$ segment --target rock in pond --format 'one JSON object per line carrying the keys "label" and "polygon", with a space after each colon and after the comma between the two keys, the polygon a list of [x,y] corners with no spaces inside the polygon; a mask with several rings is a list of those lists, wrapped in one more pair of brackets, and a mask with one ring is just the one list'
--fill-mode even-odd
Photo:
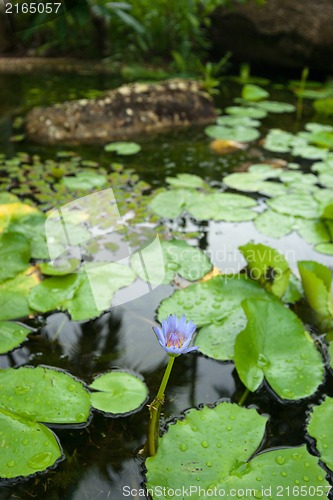
{"label": "rock in pond", "polygon": [[97,98],[68,101],[48,107],[35,107],[27,114],[25,122],[26,133],[29,138],[37,142],[47,144],[62,144],[103,143],[111,141],[124,140],[137,135],[192,125],[202,125],[213,123],[217,117],[213,100],[202,88],[199,82],[191,80],[174,79],[154,84],[136,83],[122,86],[111,91],[107,91]]}

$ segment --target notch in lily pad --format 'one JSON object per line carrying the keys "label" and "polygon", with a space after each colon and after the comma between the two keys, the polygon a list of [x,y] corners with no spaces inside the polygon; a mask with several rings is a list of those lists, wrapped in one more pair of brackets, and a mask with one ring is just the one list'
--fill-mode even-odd
{"label": "notch in lily pad", "polygon": [[118,154],[119,155],[132,155],[136,154],[141,151],[141,147],[138,143],[132,142],[122,141],[124,142],[116,142],[110,143],[104,146],[104,150],[107,152],[114,152]]}
{"label": "notch in lily pad", "polygon": [[126,371],[114,370],[96,377],[89,388],[94,390],[91,394],[91,403],[94,408],[108,414],[115,416],[122,416],[130,414],[140,410],[146,402],[148,398],[148,390],[146,385],[138,375]]}

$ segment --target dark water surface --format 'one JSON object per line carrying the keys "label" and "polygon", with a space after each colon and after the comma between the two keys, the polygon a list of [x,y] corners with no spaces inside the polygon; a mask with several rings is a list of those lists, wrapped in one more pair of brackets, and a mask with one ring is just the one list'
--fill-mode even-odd
{"label": "dark water surface", "polygon": [[[65,369],[88,384],[98,374],[116,367],[129,369],[142,374],[149,388],[151,400],[156,394],[167,360],[152,331],[152,325],[157,307],[161,300],[172,293],[172,286],[160,286],[151,293],[124,305],[115,307],[96,320],[82,323],[70,321],[65,313],[57,313],[30,321],[39,331],[24,346],[7,355],[0,356],[0,368],[42,364]],[[136,453],[144,444],[148,418],[148,410],[145,406],[140,412],[124,418],[108,418],[95,411],[88,426],[81,428],[55,428],[66,457],[55,469],[22,482],[3,484],[0,493],[1,499],[93,500],[124,499],[122,487],[142,488],[142,464]],[[217,156],[208,148],[209,142],[202,129],[195,128],[141,138],[142,151],[138,156],[117,158],[118,161],[135,170],[141,178],[155,187],[163,185],[166,176],[182,172],[194,173],[210,181],[221,182],[222,174],[232,171],[244,162],[258,163],[273,155],[257,146],[224,156]],[[52,158],[61,147],[43,147],[27,142],[13,144],[8,139],[16,133],[12,128],[12,118],[38,104],[45,105],[70,98],[85,97],[91,89],[102,90],[116,86],[120,83],[105,76],[88,77],[63,75],[40,75],[30,76],[0,75],[0,150],[9,157],[20,151],[39,154],[43,159]],[[238,378],[232,363],[220,363],[194,353],[177,358],[167,390],[164,418],[177,417],[186,409],[202,404],[213,403],[222,398],[238,401],[244,391],[244,387]],[[294,233],[280,240],[266,237],[256,231],[252,222],[240,223],[209,222],[198,226],[190,218],[182,220],[182,229],[190,231],[200,229],[199,246],[208,251],[213,263],[225,271],[238,271],[245,263],[236,247],[251,240],[270,245],[285,253],[293,270],[297,268],[297,260],[313,259],[332,266],[332,259],[316,253],[312,248]],[[304,422],[309,400],[291,404],[281,404],[265,385],[245,402],[271,417],[263,448],[304,444]],[[269,115],[264,121],[262,132],[273,126],[296,132],[295,114]],[[93,159],[104,165],[110,164],[110,156],[104,153],[103,147],[67,148],[78,152],[84,159]],[[240,87],[233,83],[224,83],[217,105],[232,104],[232,98],[239,95]],[[317,402],[324,393],[333,396],[332,378],[328,375],[321,394],[312,396],[310,402]],[[295,103],[293,95],[285,90],[272,90],[272,98]],[[304,120],[308,120],[311,110],[305,107]]]}

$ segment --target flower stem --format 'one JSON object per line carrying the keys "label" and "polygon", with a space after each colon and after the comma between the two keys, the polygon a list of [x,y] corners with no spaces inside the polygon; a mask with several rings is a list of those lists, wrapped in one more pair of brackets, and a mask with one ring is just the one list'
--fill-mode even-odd
{"label": "flower stem", "polygon": [[248,396],[250,392],[247,388],[246,388],[244,392],[238,402],[239,407],[240,406],[244,406],[243,405]]}
{"label": "flower stem", "polygon": [[148,452],[149,456],[155,455],[157,447],[157,442],[159,427],[159,418],[162,406],[164,402],[164,393],[168,382],[175,358],[170,356],[169,361],[167,366],[161,383],[156,397],[149,406],[150,417],[148,431]]}

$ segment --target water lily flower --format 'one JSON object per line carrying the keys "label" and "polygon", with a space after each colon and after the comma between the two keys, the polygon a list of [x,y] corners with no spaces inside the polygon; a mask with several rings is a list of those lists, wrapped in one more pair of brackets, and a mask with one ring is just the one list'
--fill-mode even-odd
{"label": "water lily flower", "polygon": [[156,327],[153,328],[160,344],[167,353],[170,356],[174,357],[198,349],[198,346],[188,347],[192,339],[192,337],[196,329],[196,325],[191,321],[186,322],[186,318],[184,314],[180,319],[175,315],[170,315],[166,320],[162,320],[162,328]]}

